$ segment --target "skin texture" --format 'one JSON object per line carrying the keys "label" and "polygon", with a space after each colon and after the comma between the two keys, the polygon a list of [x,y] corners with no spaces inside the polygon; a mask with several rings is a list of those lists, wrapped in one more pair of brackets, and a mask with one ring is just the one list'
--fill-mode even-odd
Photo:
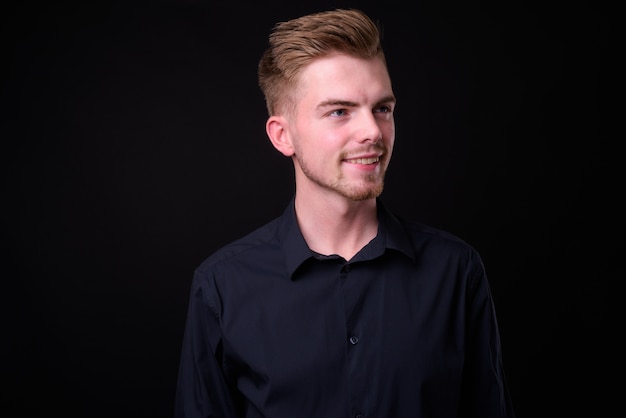
{"label": "skin texture", "polygon": [[395,125],[393,115],[395,100],[388,72],[382,58],[362,59],[342,54],[335,54],[314,60],[301,74],[296,93],[297,101],[295,111],[285,114],[271,116],[266,123],[267,134],[276,149],[293,160],[296,180],[296,211],[307,242],[313,247],[322,240],[326,243],[320,245],[323,253],[339,253],[349,257],[375,236],[377,227],[375,199],[383,190],[385,174],[392,154],[395,137]]}

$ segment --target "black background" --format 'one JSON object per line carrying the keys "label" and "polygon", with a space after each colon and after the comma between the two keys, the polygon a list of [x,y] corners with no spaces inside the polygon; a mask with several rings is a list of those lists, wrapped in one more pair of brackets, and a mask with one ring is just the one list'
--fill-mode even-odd
{"label": "black background", "polygon": [[499,315],[506,371],[519,418],[580,415],[610,416],[622,394],[621,326],[617,320],[618,281],[624,279],[621,158],[615,101],[617,82],[616,59],[623,51],[609,46],[615,34],[611,11],[598,2],[272,1],[218,3],[166,0],[114,2],[15,2],[2,5],[2,235],[3,241],[2,320],[2,416],[42,417],[172,417],[179,353],[192,271],[210,252],[280,214],[293,193],[292,163],[272,148],[264,133],[265,107],[256,82],[256,66],[273,23],[309,12],[338,7],[360,7],[382,23],[388,63],[398,101],[396,147],[383,198],[393,211],[455,233],[483,254]]}

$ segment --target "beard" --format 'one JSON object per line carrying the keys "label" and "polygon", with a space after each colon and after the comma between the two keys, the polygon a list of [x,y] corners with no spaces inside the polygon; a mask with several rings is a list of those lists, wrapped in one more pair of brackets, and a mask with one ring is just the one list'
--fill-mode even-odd
{"label": "beard", "polygon": [[337,193],[346,198],[356,202],[371,199],[380,196],[384,188],[384,178],[387,166],[388,158],[388,154],[384,153],[379,163],[381,170],[377,172],[364,175],[360,180],[349,180],[342,172],[334,178],[327,178],[318,172],[312,169],[300,155],[296,154],[296,160],[304,175],[311,181],[317,185],[329,191]]}

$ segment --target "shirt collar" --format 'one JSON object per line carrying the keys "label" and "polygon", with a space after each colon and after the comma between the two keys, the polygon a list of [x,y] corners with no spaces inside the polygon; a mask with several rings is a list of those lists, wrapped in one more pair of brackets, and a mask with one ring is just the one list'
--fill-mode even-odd
{"label": "shirt collar", "polygon": [[[377,199],[377,208],[379,223],[377,236],[362,250],[363,254],[359,253],[354,261],[374,258],[381,255],[388,249],[399,251],[415,261],[415,253],[404,227],[399,219],[387,210],[380,199]],[[286,266],[291,279],[296,270],[307,260],[315,256],[306,243],[297,222],[295,212],[295,196],[294,196],[280,218],[278,236],[285,258]]]}
{"label": "shirt collar", "polygon": [[386,249],[390,249],[397,250],[413,260],[415,260],[416,256],[414,246],[409,238],[409,234],[401,220],[393,214],[386,208],[381,200],[377,198],[377,205],[379,224],[379,229],[378,234],[384,238],[384,244]]}
{"label": "shirt collar", "polygon": [[280,218],[279,225],[278,237],[285,257],[286,265],[290,278],[292,278],[294,273],[302,263],[314,256],[306,243],[297,222],[295,212],[295,197],[294,195]]}

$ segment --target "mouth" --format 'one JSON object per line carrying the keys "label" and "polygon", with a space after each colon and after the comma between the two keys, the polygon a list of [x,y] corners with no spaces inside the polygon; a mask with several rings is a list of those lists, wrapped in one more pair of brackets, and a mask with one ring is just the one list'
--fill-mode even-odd
{"label": "mouth", "polygon": [[378,163],[380,161],[380,157],[376,156],[374,157],[369,157],[359,158],[347,159],[343,160],[347,163],[352,164],[357,164],[366,165]]}

